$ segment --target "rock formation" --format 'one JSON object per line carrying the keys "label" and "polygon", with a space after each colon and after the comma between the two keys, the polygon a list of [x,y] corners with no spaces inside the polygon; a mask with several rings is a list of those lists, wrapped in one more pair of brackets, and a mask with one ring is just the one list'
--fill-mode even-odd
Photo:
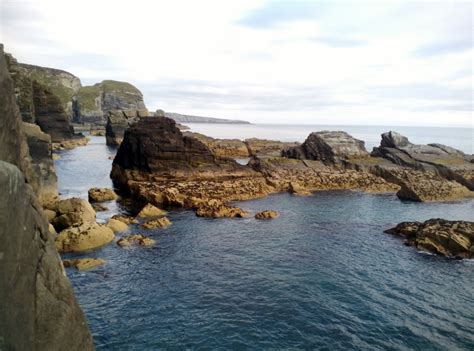
{"label": "rock formation", "polygon": [[442,219],[431,219],[424,222],[403,222],[392,228],[384,232],[405,237],[408,245],[412,245],[420,249],[449,257],[460,258],[474,258],[474,222],[460,221],[450,221]]}
{"label": "rock formation", "polygon": [[147,116],[148,112],[144,103],[143,96],[141,92],[136,87],[129,83],[110,80],[105,80],[92,86],[87,86],[83,87],[78,91],[77,98],[77,106],[75,120],[78,123],[88,123],[105,125],[107,121],[108,112],[112,110],[123,110],[132,111],[141,116]]}
{"label": "rock formation", "polygon": [[39,183],[32,164],[21,120],[21,116],[15,99],[13,83],[9,76],[2,45],[0,45],[0,210],[0,332],[1,348],[8,350],[49,350],[58,349],[75,350],[93,350],[93,344],[84,316],[75,299],[72,288],[67,278],[48,229],[48,225],[36,195],[39,190]]}
{"label": "rock formation", "polygon": [[214,155],[221,157],[244,158],[249,156],[249,152],[245,143],[238,139],[217,139],[209,137],[199,133],[189,132],[184,132],[183,135],[196,138],[208,147]]}
{"label": "rock formation", "polygon": [[298,159],[318,160],[328,164],[335,164],[343,160],[350,158],[368,157],[369,155],[365,149],[363,141],[354,138],[347,133],[342,131],[323,131],[319,132],[314,132],[310,134],[303,144],[295,147],[291,147],[283,151],[282,155],[286,157]]}
{"label": "rock formation", "polygon": [[121,247],[130,247],[128,246],[136,245],[146,247],[153,246],[156,242],[156,241],[144,235],[140,234],[133,234],[121,238],[117,241],[117,245]]}
{"label": "rock formation", "polygon": [[439,144],[419,145],[413,144],[405,137],[395,132],[392,131],[382,134],[381,146],[373,149],[372,156],[382,157],[398,165],[418,170],[434,173],[448,180],[455,181],[471,190],[474,190],[474,163],[472,163],[472,156],[467,156],[462,152],[451,147]]}
{"label": "rock formation", "polygon": [[173,223],[166,217],[161,217],[161,218],[150,220],[146,222],[141,226],[146,229],[163,228],[170,226]]}
{"label": "rock formation", "polygon": [[256,138],[249,138],[244,141],[247,147],[250,156],[265,157],[276,157],[281,156],[282,152],[287,149],[300,146],[299,142],[285,142],[273,140],[260,139]]}
{"label": "rock formation", "polygon": [[106,145],[117,146],[122,142],[125,130],[131,125],[137,122],[140,117],[147,117],[147,111],[137,110],[112,110],[108,111],[107,123],[105,131],[106,139]]}
{"label": "rock formation", "polygon": [[63,263],[64,267],[68,268],[69,267],[73,267],[80,271],[82,271],[89,270],[98,266],[106,263],[107,262],[103,259],[97,258],[82,258],[78,259],[69,259],[63,260]]}
{"label": "rock formation", "polygon": [[266,211],[258,212],[255,216],[255,218],[260,220],[271,219],[277,218],[279,215],[280,214],[276,211],[272,210],[264,210]]}
{"label": "rock formation", "polygon": [[111,189],[105,188],[98,188],[97,187],[89,189],[88,193],[88,197],[90,202],[102,202],[114,200],[118,198],[117,194]]}
{"label": "rock formation", "polygon": [[61,231],[55,240],[57,250],[62,253],[73,252],[81,252],[96,249],[109,243],[114,240],[114,232],[109,227],[93,222],[82,222],[84,223],[76,224]]}

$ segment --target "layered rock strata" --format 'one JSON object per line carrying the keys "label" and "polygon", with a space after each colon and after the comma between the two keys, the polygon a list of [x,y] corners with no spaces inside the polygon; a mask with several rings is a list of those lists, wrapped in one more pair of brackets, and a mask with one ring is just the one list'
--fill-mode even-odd
{"label": "layered rock strata", "polygon": [[387,233],[401,236],[407,239],[406,244],[414,246],[420,250],[431,252],[449,257],[460,258],[474,258],[474,222],[460,221],[450,221],[442,219],[431,219],[424,222],[403,222],[392,228],[385,231]]}
{"label": "layered rock strata", "polygon": [[13,83],[9,76],[3,51],[3,46],[0,45],[0,224],[0,337],[2,349],[11,350],[92,350],[93,344],[84,316],[75,299],[72,288],[67,278],[48,229],[48,224],[37,198],[39,183],[32,165],[20,115],[15,99]]}
{"label": "layered rock strata", "polygon": [[137,122],[140,117],[147,117],[147,111],[131,110],[112,110],[108,111],[107,123],[105,131],[106,141],[106,145],[118,146],[122,142],[125,130],[131,125]]}

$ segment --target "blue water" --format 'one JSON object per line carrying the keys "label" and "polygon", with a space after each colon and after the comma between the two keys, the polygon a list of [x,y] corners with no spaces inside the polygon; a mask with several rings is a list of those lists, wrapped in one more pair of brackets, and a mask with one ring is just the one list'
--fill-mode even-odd
{"label": "blue water", "polygon": [[191,131],[198,132],[216,138],[231,138],[244,139],[253,137],[285,141],[296,141],[303,142],[311,132],[326,130],[342,130],[347,132],[356,138],[365,141],[366,150],[371,151],[374,146],[380,146],[381,134],[391,130],[396,131],[409,138],[411,142],[419,144],[439,143],[451,146],[470,154],[474,154],[474,127],[468,128],[424,127],[382,126],[362,126],[340,125],[295,125],[263,124],[247,124],[235,125],[229,124],[225,125],[213,124],[196,123],[192,124],[187,124],[191,129]]}
{"label": "blue water", "polygon": [[[404,246],[402,239],[383,233],[385,229],[403,220],[423,220],[434,217],[474,220],[474,201],[438,204],[403,203],[393,195],[374,195],[348,191],[316,193],[307,197],[279,194],[256,200],[238,203],[240,207],[253,212],[268,209],[280,211],[280,217],[269,222],[252,219],[208,219],[196,217],[191,211],[173,211],[168,215],[174,224],[166,229],[148,230],[132,226],[129,232],[146,234],[158,241],[156,247],[123,249],[112,244],[87,255],[107,259],[107,264],[87,272],[67,271],[80,303],[86,314],[98,350],[205,349],[258,349],[275,348],[339,350],[470,350],[474,349],[474,260],[457,261],[418,252],[413,248]],[[110,156],[115,150],[106,147],[103,138],[93,137],[90,145],[62,153],[62,159],[56,162],[60,191],[67,196],[85,196],[88,188],[94,186],[109,186]],[[98,214],[100,221],[126,208],[111,201],[110,211]]]}

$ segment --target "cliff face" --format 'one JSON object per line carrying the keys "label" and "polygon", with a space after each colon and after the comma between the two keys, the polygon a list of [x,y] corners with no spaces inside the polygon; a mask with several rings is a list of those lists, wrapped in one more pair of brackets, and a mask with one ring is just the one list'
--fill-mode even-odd
{"label": "cliff face", "polygon": [[[29,82],[35,81],[49,89],[51,93],[58,97],[59,101],[69,120],[71,120],[73,113],[73,100],[78,91],[82,86],[79,78],[68,72],[61,70],[50,68],[20,63],[10,55],[7,55],[8,65],[9,63],[10,73],[15,82],[15,85],[22,87]],[[19,102],[19,106],[24,120],[28,122],[25,118],[28,114],[28,107],[30,99],[26,99],[23,103]]]}
{"label": "cliff face", "polygon": [[35,123],[39,125],[42,131],[50,135],[52,142],[60,143],[66,140],[77,139],[70,124],[70,115],[65,108],[72,108],[72,96],[81,84],[78,78],[66,72],[49,68],[22,64],[18,63],[11,55],[7,55],[6,58],[8,64],[8,68],[14,83],[14,90],[16,99],[23,121],[30,123]]}
{"label": "cliff face", "polygon": [[78,91],[77,98],[77,106],[74,120],[79,123],[92,123],[105,125],[108,116],[108,112],[112,110],[134,110],[141,115],[149,115],[145,105],[142,93],[133,85],[125,82],[121,82],[110,80],[106,80],[91,86],[85,86]]}
{"label": "cliff face", "polygon": [[2,45],[0,47],[0,146],[0,222],[0,348],[8,350],[93,350],[93,344],[84,316],[75,299],[72,288],[66,276],[48,229],[48,225],[36,196],[39,188],[39,183],[30,159],[28,148],[19,111],[15,101],[13,85],[8,73]]}

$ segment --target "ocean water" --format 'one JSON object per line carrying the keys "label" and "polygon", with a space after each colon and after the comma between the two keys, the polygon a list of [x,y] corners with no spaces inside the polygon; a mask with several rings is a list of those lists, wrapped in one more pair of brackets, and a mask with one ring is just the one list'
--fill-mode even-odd
{"label": "ocean water", "polygon": [[380,145],[381,138],[381,134],[388,131],[395,131],[409,138],[411,142],[419,144],[439,143],[454,147],[466,153],[470,154],[474,153],[474,128],[419,127],[381,126],[361,126],[339,125],[294,125],[262,124],[221,124],[194,123],[192,124],[186,124],[192,131],[201,133],[216,138],[243,139],[255,137],[259,138],[286,141],[294,141],[303,142],[311,132],[326,130],[342,130],[347,132],[356,138],[364,141],[367,150],[371,151],[373,147]]}
{"label": "ocean water", "polygon": [[[474,350],[474,260],[457,261],[419,252],[403,245],[403,239],[382,233],[384,229],[406,220],[424,220],[435,217],[474,221],[474,201],[433,204],[402,202],[393,195],[375,195],[349,191],[330,191],[303,197],[279,194],[260,199],[237,203],[240,207],[253,212],[268,209],[278,210],[281,216],[268,222],[252,219],[209,219],[196,217],[190,210],[171,211],[168,216],[174,224],[166,229],[146,230],[132,226],[128,232],[147,234],[158,242],[155,247],[122,249],[113,243],[86,255],[107,259],[106,265],[87,272],[66,269],[79,301],[86,314],[98,350],[216,349],[427,350]],[[109,175],[114,149],[106,147],[104,137],[92,137],[90,145],[63,152],[56,165],[62,196],[85,196],[91,186],[111,186]],[[127,211],[126,205],[109,201],[109,212],[98,212],[99,222],[114,214]]]}

